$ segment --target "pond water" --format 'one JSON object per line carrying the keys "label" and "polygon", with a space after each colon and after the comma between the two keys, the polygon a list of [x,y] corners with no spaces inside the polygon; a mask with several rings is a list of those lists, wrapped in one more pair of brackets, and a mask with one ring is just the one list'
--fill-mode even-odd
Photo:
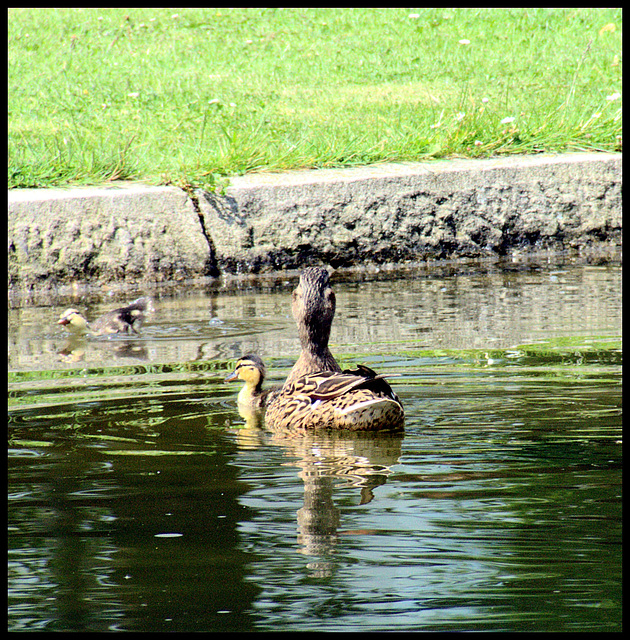
{"label": "pond water", "polygon": [[[338,307],[330,343],[343,368],[362,361],[380,372],[401,374],[390,380],[406,408],[406,429],[401,435],[322,432],[297,435],[273,433],[240,417],[236,403],[238,386],[222,383],[240,355],[255,351],[267,361],[271,383],[283,381],[300,350],[290,308],[291,276],[234,290],[181,288],[177,293],[153,292],[155,311],[138,338],[91,339],[70,344],[56,321],[69,300],[9,309],[8,612],[9,631],[127,631],[454,630],[621,631],[621,271],[618,267],[557,264],[521,269],[471,269],[447,275],[429,270],[368,278],[332,276]],[[94,317],[140,294],[134,290],[125,296],[91,297],[87,317]]]}

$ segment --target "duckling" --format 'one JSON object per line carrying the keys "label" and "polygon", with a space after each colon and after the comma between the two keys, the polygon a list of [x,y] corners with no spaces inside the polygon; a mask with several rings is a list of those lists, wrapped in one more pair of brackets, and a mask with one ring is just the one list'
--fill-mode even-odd
{"label": "duckling", "polygon": [[237,400],[239,405],[254,409],[264,408],[269,400],[279,393],[279,387],[266,390],[262,389],[266,374],[266,368],[262,360],[259,356],[252,354],[248,354],[238,360],[235,369],[223,382],[229,382],[241,379],[246,383],[238,394]]}
{"label": "duckling", "polygon": [[150,306],[150,299],[142,297],[134,301],[128,306],[112,310],[90,324],[77,309],[68,309],[61,314],[58,323],[62,325],[73,334],[78,335],[89,334],[95,336],[114,333],[137,334],[145,318],[145,313]]}
{"label": "duckling", "polygon": [[72,308],[62,312],[57,323],[63,325],[72,335],[82,335],[88,333],[89,330],[87,321],[83,315],[77,310]]}
{"label": "duckling", "polygon": [[358,369],[342,371],[329,349],[328,344],[336,306],[335,294],[330,286],[328,270],[311,266],[303,271],[292,298],[292,311],[297,324],[302,351],[279,393],[268,400],[265,419],[268,425],[274,427],[321,427],[357,430],[399,429],[404,426],[404,411],[400,400],[383,377],[364,365],[360,365]]}

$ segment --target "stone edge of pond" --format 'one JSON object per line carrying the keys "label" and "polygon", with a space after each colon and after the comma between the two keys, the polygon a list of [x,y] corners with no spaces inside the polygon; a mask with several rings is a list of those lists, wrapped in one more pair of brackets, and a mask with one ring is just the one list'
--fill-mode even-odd
{"label": "stone edge of pond", "polygon": [[9,190],[8,199],[8,292],[47,290],[55,286],[82,286],[97,282],[102,286],[119,284],[205,282],[238,274],[272,274],[316,264],[351,270],[362,266],[411,265],[467,259],[494,260],[517,253],[548,251],[604,255],[620,252],[622,221],[621,171],[622,153],[573,153],[567,154],[386,164],[352,168],[263,173],[232,178],[222,193],[127,184],[93,188]]}

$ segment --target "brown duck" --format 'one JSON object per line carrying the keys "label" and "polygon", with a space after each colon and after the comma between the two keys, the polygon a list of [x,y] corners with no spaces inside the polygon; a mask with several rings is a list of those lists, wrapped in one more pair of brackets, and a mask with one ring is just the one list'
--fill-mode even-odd
{"label": "brown duck", "polygon": [[261,382],[248,385],[241,391],[243,401],[256,402],[266,407],[265,421],[271,428],[322,428],[360,430],[402,429],[404,425],[404,411],[400,400],[383,377],[362,364],[355,370],[342,371],[328,347],[329,338],[336,305],[335,295],[330,286],[328,270],[312,267],[304,270],[293,293],[292,310],[297,323],[302,351],[281,390],[263,397],[262,383],[266,371],[250,358],[248,365],[259,370],[250,374]]}
{"label": "brown duck", "polygon": [[112,310],[92,322],[88,322],[84,316],[76,309],[68,309],[61,314],[58,322],[74,335],[80,335],[87,334],[95,336],[118,333],[127,334],[137,334],[145,318],[146,313],[150,306],[150,299],[142,297],[134,301],[128,306]]}

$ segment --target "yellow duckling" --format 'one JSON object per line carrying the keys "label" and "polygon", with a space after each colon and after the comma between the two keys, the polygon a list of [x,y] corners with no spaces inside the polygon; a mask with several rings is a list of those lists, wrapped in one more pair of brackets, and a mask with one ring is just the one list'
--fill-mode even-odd
{"label": "yellow duckling", "polygon": [[301,428],[324,427],[338,429],[363,430],[402,429],[404,425],[404,412],[402,404],[387,382],[368,367],[361,365],[355,370],[342,371],[328,347],[328,343],[336,306],[336,297],[329,284],[328,270],[312,266],[302,272],[299,283],[293,293],[292,311],[297,324],[302,351],[280,392],[267,400],[266,424],[274,428],[294,427]]}
{"label": "yellow duckling", "polygon": [[264,408],[271,397],[275,397],[279,391],[279,388],[264,390],[262,389],[266,374],[266,368],[261,358],[253,354],[249,354],[239,359],[234,370],[223,382],[229,382],[239,380],[243,380],[245,384],[238,394],[237,401],[241,407],[252,409],[259,409]]}
{"label": "yellow duckling", "polygon": [[58,322],[74,335],[81,335],[88,334],[96,336],[107,334],[121,333],[128,334],[137,334],[145,318],[145,314],[150,306],[150,299],[142,297],[134,301],[128,306],[112,310],[91,323],[76,309],[68,309],[61,314]]}

